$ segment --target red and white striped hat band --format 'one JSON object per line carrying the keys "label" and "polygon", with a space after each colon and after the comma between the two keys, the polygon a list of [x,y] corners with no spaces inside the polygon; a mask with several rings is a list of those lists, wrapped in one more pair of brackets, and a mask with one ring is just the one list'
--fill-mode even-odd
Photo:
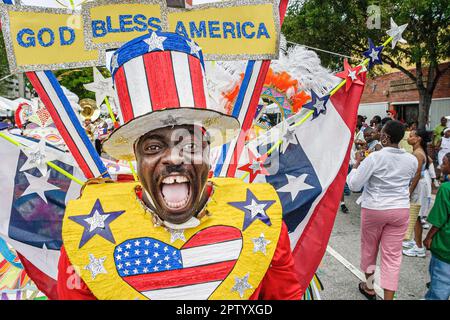
{"label": "red and white striped hat band", "polygon": [[[109,139],[104,142],[104,150],[117,159],[130,159],[134,157],[132,145],[136,139],[150,131],[170,125],[196,124],[202,126],[207,130],[211,128],[219,129],[224,134],[224,130],[231,129],[235,130],[239,128],[239,120],[213,110],[208,110],[208,96],[204,68],[203,57],[200,47],[191,40],[185,37],[175,33],[151,32],[128,43],[114,53],[111,63],[111,72],[113,76],[115,87],[119,98],[121,114],[120,119],[123,126],[112,133]],[[231,139],[220,139],[223,143],[227,143]]]}

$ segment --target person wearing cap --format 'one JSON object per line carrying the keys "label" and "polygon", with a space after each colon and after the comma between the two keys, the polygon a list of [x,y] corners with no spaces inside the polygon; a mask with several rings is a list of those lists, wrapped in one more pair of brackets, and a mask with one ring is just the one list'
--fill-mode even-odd
{"label": "person wearing cap", "polygon": [[395,109],[391,109],[386,111],[387,117],[391,118],[392,120],[396,120],[397,113]]}
{"label": "person wearing cap", "polygon": [[263,183],[248,184],[239,179],[229,178],[208,179],[210,170],[209,149],[223,145],[235,137],[240,127],[238,120],[209,108],[202,53],[200,49],[193,41],[175,33],[153,32],[129,42],[115,52],[110,66],[120,103],[123,125],[115,130],[103,143],[103,150],[113,158],[127,161],[136,160],[139,182],[118,183],[102,180],[86,184],[78,200],[69,202],[63,222],[63,246],[59,263],[58,292],[60,299],[200,299],[300,299],[302,291],[296,277],[287,229],[282,219],[282,207],[276,192],[270,185]]}

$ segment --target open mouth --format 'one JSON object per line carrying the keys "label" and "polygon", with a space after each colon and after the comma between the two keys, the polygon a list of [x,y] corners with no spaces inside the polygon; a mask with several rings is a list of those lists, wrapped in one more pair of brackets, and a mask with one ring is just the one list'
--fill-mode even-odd
{"label": "open mouth", "polygon": [[183,175],[171,175],[162,179],[160,185],[160,189],[162,201],[164,205],[168,211],[176,212],[185,211],[189,204],[192,194],[192,189],[190,180],[187,176]]}

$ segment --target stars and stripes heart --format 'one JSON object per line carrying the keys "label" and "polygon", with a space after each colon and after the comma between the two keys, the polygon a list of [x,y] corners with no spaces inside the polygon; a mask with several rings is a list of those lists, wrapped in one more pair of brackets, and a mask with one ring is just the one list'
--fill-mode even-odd
{"label": "stars and stripes heart", "polygon": [[208,299],[217,288],[229,275],[236,263],[242,249],[242,234],[239,229],[227,226],[217,226],[204,229],[197,233],[179,249],[162,241],[152,238],[141,238],[128,240],[115,247],[114,258],[117,270],[122,279],[135,289],[150,299],[162,300],[166,299],[175,300],[181,299],[202,300]]}

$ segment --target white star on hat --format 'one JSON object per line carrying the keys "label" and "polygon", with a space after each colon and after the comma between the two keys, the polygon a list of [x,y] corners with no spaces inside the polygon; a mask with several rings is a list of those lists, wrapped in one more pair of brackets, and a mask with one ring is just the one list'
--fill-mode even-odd
{"label": "white star on hat", "polygon": [[164,50],[164,46],[163,43],[167,38],[168,37],[159,36],[154,32],[152,32],[151,37],[143,41],[149,45],[148,52],[151,52],[157,49],[162,50]]}
{"label": "white star on hat", "polygon": [[198,56],[198,54],[201,50],[201,49],[195,42],[191,40],[187,40],[187,44],[189,45],[191,51],[190,53],[196,56]]}

